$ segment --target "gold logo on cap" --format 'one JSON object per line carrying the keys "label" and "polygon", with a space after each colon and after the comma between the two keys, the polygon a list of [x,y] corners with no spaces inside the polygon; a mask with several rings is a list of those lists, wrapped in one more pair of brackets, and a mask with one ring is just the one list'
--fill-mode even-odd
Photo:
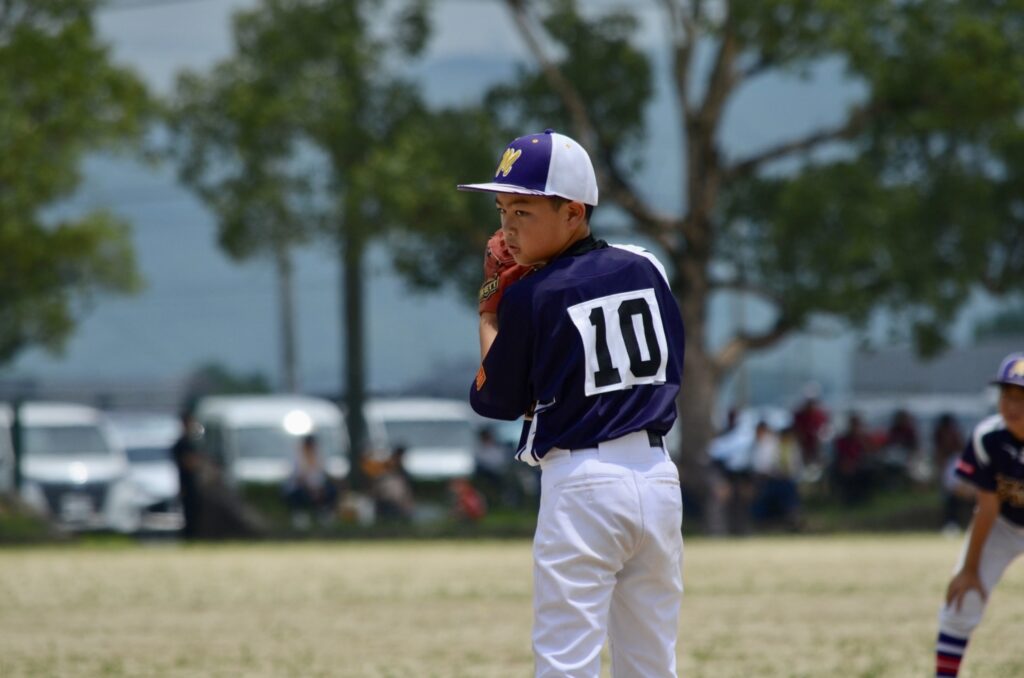
{"label": "gold logo on cap", "polygon": [[507,177],[511,170],[514,164],[522,154],[522,150],[514,150],[511,148],[507,148],[503,155],[496,172],[495,176],[501,175]]}
{"label": "gold logo on cap", "polygon": [[1020,359],[1015,362],[1011,367],[1009,371],[1009,377],[1024,377],[1024,359]]}

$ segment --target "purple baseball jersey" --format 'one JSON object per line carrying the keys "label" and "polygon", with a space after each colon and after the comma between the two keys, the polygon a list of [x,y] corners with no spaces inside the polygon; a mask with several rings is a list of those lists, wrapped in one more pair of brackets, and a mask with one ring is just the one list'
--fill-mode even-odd
{"label": "purple baseball jersey", "polygon": [[499,331],[471,388],[470,401],[475,411],[488,418],[511,420],[528,415],[516,458],[535,466],[551,448],[580,449],[642,430],[665,435],[676,420],[675,401],[680,389],[684,351],[684,331],[681,317],[663,269],[654,256],[638,247],[616,246],[588,237],[540,270],[507,287],[498,312]]}
{"label": "purple baseball jersey", "polygon": [[982,490],[997,493],[1000,503],[1000,514],[1015,525],[1024,526],[1024,441],[1017,440],[1006,427],[1001,416],[995,415],[984,420],[976,426],[956,467],[956,474]]}

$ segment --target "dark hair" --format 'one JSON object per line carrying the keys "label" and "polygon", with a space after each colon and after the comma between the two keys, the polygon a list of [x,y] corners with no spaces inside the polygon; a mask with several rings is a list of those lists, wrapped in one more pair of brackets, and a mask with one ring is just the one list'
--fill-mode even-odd
{"label": "dark hair", "polygon": [[[553,209],[558,210],[563,205],[574,201],[558,196],[549,196]],[[584,204],[585,208],[585,221],[589,224],[595,206]]]}

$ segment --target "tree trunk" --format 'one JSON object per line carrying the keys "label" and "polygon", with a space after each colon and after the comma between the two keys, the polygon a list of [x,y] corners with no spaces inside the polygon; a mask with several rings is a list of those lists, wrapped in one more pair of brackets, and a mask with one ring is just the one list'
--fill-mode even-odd
{"label": "tree trunk", "polygon": [[297,373],[297,362],[295,316],[293,281],[293,263],[287,246],[277,246],[275,250],[275,260],[277,268],[280,321],[281,356],[281,368],[282,384],[285,391],[291,393],[296,393],[299,389]]}
{"label": "tree trunk", "polygon": [[353,487],[360,487],[363,480],[361,462],[367,439],[367,433],[363,410],[365,399],[365,352],[363,298],[364,289],[363,260],[365,252],[365,240],[355,227],[343,232],[339,240],[341,244],[343,307],[341,317],[345,359],[343,369],[342,381],[347,408],[346,422],[351,443],[350,452],[351,467],[350,476]]}
{"label": "tree trunk", "polygon": [[710,463],[708,450],[715,433],[713,417],[720,382],[718,371],[707,345],[706,332],[707,307],[710,300],[710,288],[708,278],[708,262],[710,258],[710,224],[700,211],[691,212],[683,230],[688,234],[688,249],[678,253],[674,262],[677,273],[673,286],[678,300],[685,328],[686,348],[682,389],[679,401],[679,407],[682,442],[680,469],[684,485],[695,497],[702,507],[704,528],[707,533],[715,535],[724,533],[726,527],[724,519],[724,501],[721,482]]}

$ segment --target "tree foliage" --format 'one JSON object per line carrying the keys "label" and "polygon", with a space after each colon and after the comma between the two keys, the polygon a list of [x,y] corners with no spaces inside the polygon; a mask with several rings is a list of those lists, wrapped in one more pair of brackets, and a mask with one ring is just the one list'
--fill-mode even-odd
{"label": "tree foliage", "polygon": [[[504,0],[511,19],[534,58],[513,80],[496,87],[486,101],[500,122],[519,134],[545,127],[562,128],[584,143],[594,159],[604,205],[612,204],[628,215],[637,233],[656,244],[667,263],[687,330],[686,378],[680,403],[687,463],[699,463],[712,433],[712,412],[720,384],[749,352],[772,346],[824,312],[859,326],[881,308],[902,318],[923,353],[942,347],[946,328],[975,288],[1001,294],[1021,290],[1024,270],[1024,0],[936,0],[845,0],[650,0],[641,7],[659,15],[655,22],[668,38],[655,46],[641,43],[635,6],[602,9],[572,0]],[[793,137],[773,139],[760,148],[726,149],[722,137],[724,116],[747,86],[771,75],[806,77],[824,62],[840,64],[852,89],[862,93],[837,124],[808,128]],[[741,328],[720,346],[708,344],[708,308],[713,295],[724,290],[757,296],[772,306],[774,319],[764,328]],[[644,118],[654,90],[664,84],[673,96],[680,145],[659,145],[657,157],[642,157],[638,140],[662,134]],[[668,212],[635,182],[636,168],[643,162],[680,167],[681,212]],[[466,266],[478,265],[471,251],[466,250]]]}
{"label": "tree foliage", "polygon": [[[487,235],[474,232],[473,208],[460,205],[453,194],[461,158],[477,159],[485,146],[466,133],[483,126],[479,115],[427,110],[415,84],[402,77],[402,65],[422,51],[429,37],[428,6],[423,0],[389,3],[382,0],[264,0],[255,8],[235,16],[235,54],[206,75],[186,74],[180,78],[170,118],[184,181],[198,190],[218,216],[221,243],[235,256],[244,257],[298,242],[323,238],[338,254],[342,271],[344,366],[341,384],[347,396],[353,445],[358,454],[363,433],[359,418],[364,390],[364,256],[371,239],[387,239],[394,245],[396,267],[414,281],[425,285],[450,277],[444,244],[472,235],[481,250]],[[422,247],[441,242],[424,261]]]}
{"label": "tree foliage", "polygon": [[0,319],[0,363],[7,362],[28,346],[40,345],[57,351],[73,330],[75,320],[94,295],[103,292],[131,292],[139,286],[127,224],[103,209],[78,217],[53,216],[46,211],[70,196],[81,182],[81,162],[86,153],[106,148],[122,148],[139,138],[149,108],[145,88],[132,73],[111,63],[107,48],[98,41],[90,16],[95,3],[90,0],[47,1],[9,0],[0,3],[0,129],[0,303],[5,311]]}

